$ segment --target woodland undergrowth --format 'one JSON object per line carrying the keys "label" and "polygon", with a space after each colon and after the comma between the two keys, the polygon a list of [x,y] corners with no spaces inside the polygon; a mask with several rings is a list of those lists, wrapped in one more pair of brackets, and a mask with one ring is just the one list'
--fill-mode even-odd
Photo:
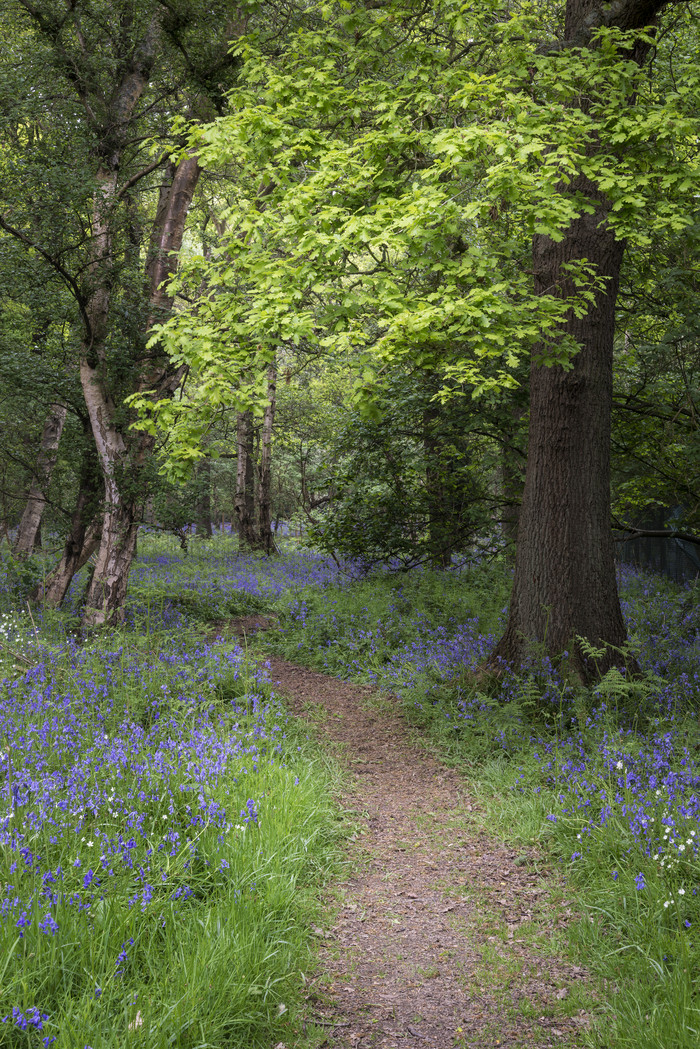
{"label": "woodland undergrowth", "polygon": [[[336,842],[342,830],[328,797],[330,769],[284,714],[271,692],[263,664],[266,650],[340,677],[374,685],[399,706],[426,741],[467,775],[489,829],[512,841],[536,846],[559,866],[582,918],[570,924],[571,950],[608,988],[591,1041],[608,1049],[690,1049],[698,1044],[700,1025],[700,592],[621,568],[619,584],[632,647],[643,674],[631,681],[612,670],[595,688],[584,689],[538,651],[518,674],[484,675],[481,669],[504,623],[510,582],[508,567],[497,563],[460,571],[362,574],[302,549],[272,559],[237,553],[233,538],[221,536],[184,554],[165,537],[146,537],[132,577],[125,629],[85,643],[78,636],[79,582],[60,616],[27,604],[26,596],[42,562],[20,566],[4,562],[0,764],[3,970],[0,994],[0,1046],[19,1043],[70,1046],[261,1045],[297,1037],[302,974],[312,961],[308,930],[319,883],[339,863]],[[245,652],[224,628],[232,618],[262,613],[279,624]]]}
{"label": "woodland undergrowth", "polygon": [[405,715],[444,757],[464,771],[482,801],[488,827],[512,841],[541,847],[561,868],[583,918],[571,925],[571,949],[598,974],[607,990],[597,1031],[591,1036],[597,1045],[648,1049],[691,1048],[700,1042],[700,736],[700,592],[621,567],[619,585],[632,648],[642,668],[642,676],[630,681],[614,669],[595,687],[586,690],[537,650],[519,674],[484,675],[481,669],[505,621],[510,575],[502,563],[459,572],[379,574],[353,585],[300,593],[288,601],[282,631],[267,638],[279,653],[341,677],[373,684],[400,703]]}
{"label": "woodland undergrowth", "polygon": [[244,567],[248,589],[230,571],[231,543],[213,543],[206,555],[182,561],[167,541],[145,539],[129,597],[127,626],[84,639],[77,628],[78,589],[66,613],[48,613],[26,600],[42,561],[19,565],[3,558],[0,598],[0,1047],[187,1049],[317,1044],[311,1029],[303,1036],[304,975],[313,965],[312,923],[319,920],[319,887],[339,868],[342,822],[332,799],[335,769],[274,697],[267,671],[250,659],[238,641],[216,636],[207,618],[264,607],[275,587],[273,572],[253,586],[254,564]]}

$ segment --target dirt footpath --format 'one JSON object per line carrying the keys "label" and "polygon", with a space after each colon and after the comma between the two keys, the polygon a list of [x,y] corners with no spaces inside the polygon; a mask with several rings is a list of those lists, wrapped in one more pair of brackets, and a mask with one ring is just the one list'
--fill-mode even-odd
{"label": "dirt footpath", "polygon": [[582,1045],[590,1020],[591,988],[582,970],[556,956],[553,938],[571,916],[562,887],[551,873],[544,881],[539,857],[531,851],[514,849],[488,836],[480,826],[463,779],[413,742],[405,721],[386,704],[369,703],[373,692],[275,658],[270,658],[271,677],[295,714],[318,723],[320,739],[327,737],[348,774],[349,791],[341,803],[359,814],[359,832],[353,845],[354,875],[338,887],[340,905],[329,931],[316,930],[321,940],[321,968],[311,988],[307,1024],[321,1024],[328,1049],[452,1049],[456,1047],[541,1047]]}

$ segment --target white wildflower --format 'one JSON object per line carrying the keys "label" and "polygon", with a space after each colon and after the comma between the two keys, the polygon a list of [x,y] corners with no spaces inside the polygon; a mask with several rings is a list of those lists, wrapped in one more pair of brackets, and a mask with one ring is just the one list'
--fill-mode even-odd
{"label": "white wildflower", "polygon": [[128,1030],[134,1030],[143,1025],[143,1020],[141,1012],[137,1011],[136,1017],[128,1026]]}

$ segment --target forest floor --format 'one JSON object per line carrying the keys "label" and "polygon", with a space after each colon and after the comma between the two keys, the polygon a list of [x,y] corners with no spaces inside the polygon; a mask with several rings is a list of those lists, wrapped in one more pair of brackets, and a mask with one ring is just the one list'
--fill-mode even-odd
{"label": "forest floor", "polygon": [[576,917],[558,874],[537,851],[514,848],[490,835],[463,776],[436,760],[387,700],[372,691],[270,656],[271,677],[295,714],[315,724],[347,775],[341,803],[357,820],[348,877],[328,899],[328,929],[315,929],[320,941],[320,968],[309,986],[307,1023],[322,1027],[326,1049],[453,1049],[457,1047],[542,1047],[583,1045],[591,1024],[597,993],[586,972],[562,957],[566,924]]}

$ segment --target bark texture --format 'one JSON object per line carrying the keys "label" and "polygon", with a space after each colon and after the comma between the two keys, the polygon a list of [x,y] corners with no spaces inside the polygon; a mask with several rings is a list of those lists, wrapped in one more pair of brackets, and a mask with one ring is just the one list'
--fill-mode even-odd
{"label": "bark texture", "polygon": [[[143,483],[143,467],[153,451],[154,437],[144,432],[125,432],[112,398],[106,374],[104,345],[99,341],[94,349],[95,363],[86,355],[81,364],[81,381],[105,481],[105,506],[95,570],[86,597],[85,624],[88,629],[121,617],[130,568],[135,554],[138,529],[148,492]],[[148,329],[165,315],[173,303],[163,283],[172,275],[184,233],[185,223],[200,172],[196,158],[190,156],[170,168],[170,180],[161,191],[146,270],[149,299]],[[150,391],[157,397],[172,395],[180,377],[156,347],[142,363],[140,389]],[[102,292],[108,308],[109,273],[102,272],[107,288]]]}
{"label": "bark texture", "polygon": [[[571,370],[540,365],[536,348],[530,371],[530,417],[528,459],[519,524],[513,591],[506,631],[489,659],[492,666],[504,662],[521,666],[535,643],[555,657],[568,650],[572,666],[583,681],[591,681],[611,666],[630,664],[618,650],[627,640],[617,590],[610,519],[610,426],[612,403],[612,371],[615,306],[624,247],[607,226],[608,201],[590,182],[582,176],[563,192],[581,192],[595,204],[595,213],[575,220],[560,243],[539,235],[533,241],[533,268],[537,293],[566,295],[574,291],[561,267],[572,260],[589,259],[606,285],[585,317],[568,316],[561,333],[573,337],[580,346]],[[587,0],[568,0],[564,37],[574,45],[600,17],[607,20],[612,7]],[[630,29],[646,27],[663,4],[620,2],[621,28]],[[602,658],[590,658],[577,640],[580,636],[606,652]]]}
{"label": "bark texture", "polygon": [[30,488],[13,548],[14,556],[21,559],[29,557],[34,551],[40,532],[41,524],[46,504],[46,492],[56,463],[59,445],[67,413],[66,405],[54,404],[50,409],[44,424],[35,478]]}

